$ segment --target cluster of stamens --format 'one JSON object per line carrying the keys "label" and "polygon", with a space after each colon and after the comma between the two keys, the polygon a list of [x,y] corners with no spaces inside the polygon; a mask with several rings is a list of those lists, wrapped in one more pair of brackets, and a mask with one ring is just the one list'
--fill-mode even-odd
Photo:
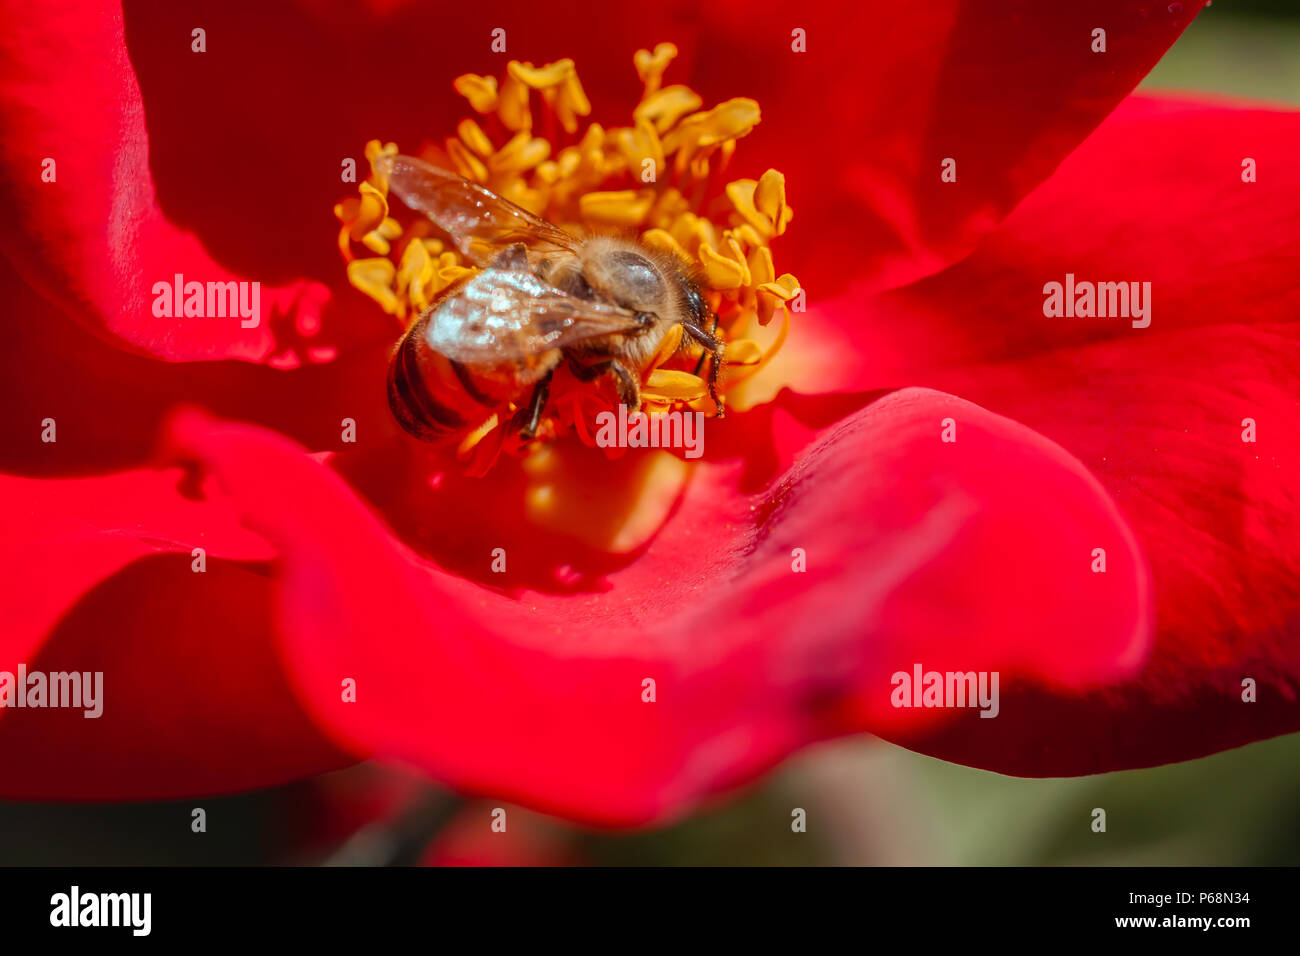
{"label": "cluster of stamens", "polygon": [[[453,82],[477,116],[463,119],[443,147],[422,150],[421,157],[456,172],[577,235],[613,232],[638,236],[647,246],[673,252],[696,267],[727,352],[718,390],[723,394],[759,372],[783,345],[799,283],[792,274],[776,274],[771,241],[785,232],[792,217],[782,173],[770,169],[758,179],[725,179],[738,140],[750,133],[761,118],[757,101],[738,97],[704,110],[702,97],[685,85],[663,85],[663,76],[678,49],[665,43],[636,53],[633,61],[645,89],[629,126],[609,128],[586,121],[592,109],[571,59],[541,66],[511,60],[503,78],[465,74]],[[423,217],[400,222],[390,213],[387,181],[375,165],[380,156],[397,154],[397,144],[370,141],[364,151],[372,169],[357,195],[334,207],[342,224],[338,240],[350,282],[406,327],[450,285],[474,269]],[[714,410],[707,383],[698,373],[702,353],[675,326],[641,376],[643,409],[651,415],[674,409]],[[609,399],[590,383],[556,381],[541,438],[572,432],[587,444],[594,444],[589,423]],[[458,454],[484,468],[503,451],[517,452],[521,444],[509,425],[516,409],[507,408],[493,415],[461,441]],[[765,346],[750,336],[755,325],[765,327],[779,310],[781,327]]]}

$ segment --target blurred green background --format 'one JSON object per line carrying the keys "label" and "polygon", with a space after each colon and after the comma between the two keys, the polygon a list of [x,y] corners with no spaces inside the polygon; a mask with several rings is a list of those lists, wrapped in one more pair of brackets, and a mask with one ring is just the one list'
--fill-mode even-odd
{"label": "blurred green background", "polygon": [[[142,863],[227,864],[349,862],[412,862],[434,858],[481,862],[703,865],[734,864],[848,864],[961,865],[1300,864],[1300,735],[1291,735],[1183,764],[1082,778],[1029,780],[1001,776],[926,758],[869,738],[831,742],[802,753],[754,788],[672,827],[626,835],[581,831],[510,808],[508,834],[483,847],[492,803],[461,803],[410,778],[365,766],[274,790],[219,799],[112,806],[0,804],[0,865],[115,864]],[[1202,13],[1147,79],[1144,88],[1206,91],[1300,105],[1300,1],[1268,0],[1233,4],[1220,0]],[[190,809],[198,805],[208,811],[209,833],[190,833]],[[807,810],[808,832],[796,835],[789,826],[794,806]],[[1093,833],[1092,808],[1107,810],[1107,833]],[[452,850],[428,853],[429,843]]]}
{"label": "blurred green background", "polygon": [[1200,90],[1290,105],[1300,104],[1300,0],[1218,0],[1200,14],[1174,46],[1141,84],[1142,88]]}

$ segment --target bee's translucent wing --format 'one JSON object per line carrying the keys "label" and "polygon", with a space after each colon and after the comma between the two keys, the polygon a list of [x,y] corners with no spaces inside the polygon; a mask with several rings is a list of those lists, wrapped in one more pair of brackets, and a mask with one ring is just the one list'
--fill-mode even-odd
{"label": "bee's translucent wing", "polygon": [[532,357],[550,349],[563,348],[584,340],[610,334],[631,332],[644,328],[644,321],[632,312],[607,303],[570,296],[537,278],[525,269],[487,268],[470,279],[463,287],[434,306],[426,326],[426,340],[431,348],[460,363],[489,364]]}
{"label": "bee's translucent wing", "polygon": [[452,238],[459,250],[479,266],[487,265],[497,250],[521,241],[530,247],[549,245],[572,250],[578,243],[576,237],[478,184],[419,159],[403,155],[380,158],[377,162],[378,170],[387,176],[390,188],[408,207],[425,215]]}

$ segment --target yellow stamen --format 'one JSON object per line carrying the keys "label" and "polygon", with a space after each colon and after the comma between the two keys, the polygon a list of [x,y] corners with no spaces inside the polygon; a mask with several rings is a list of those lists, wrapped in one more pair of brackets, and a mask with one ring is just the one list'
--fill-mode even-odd
{"label": "yellow stamen", "polygon": [[661,368],[652,372],[644,384],[642,394],[646,400],[670,405],[674,402],[688,402],[697,400],[708,394],[706,382],[689,372]]}
{"label": "yellow stamen", "polygon": [[651,191],[622,190],[611,192],[593,192],[580,197],[579,204],[582,216],[591,223],[603,226],[628,227],[640,225],[649,213],[655,197]]}
{"label": "yellow stamen", "polygon": [[682,326],[678,324],[669,329],[663,338],[655,354],[648,367],[651,375],[679,349],[682,342],[684,331]]}
{"label": "yellow stamen", "polygon": [[756,340],[745,338],[728,343],[726,351],[726,364],[725,368],[729,369],[738,366],[750,366],[755,365],[763,358],[764,350]]}
{"label": "yellow stamen", "polygon": [[488,165],[495,176],[512,176],[531,170],[547,158],[551,148],[549,142],[544,139],[534,138],[526,131],[521,131],[489,159]]}
{"label": "yellow stamen", "polygon": [[[746,267],[743,261],[738,261],[736,257],[718,254],[710,243],[702,242],[699,249],[700,259],[704,267],[706,277],[711,287],[724,290],[738,289],[745,284]],[[728,253],[736,248],[736,244],[732,240],[727,248]]]}
{"label": "yellow stamen", "polygon": [[634,112],[634,119],[638,122],[647,121],[653,124],[658,133],[663,134],[682,118],[698,110],[703,102],[700,96],[688,87],[680,85],[674,85],[660,90],[646,97]]}
{"label": "yellow stamen", "polygon": [[745,363],[743,372],[738,375],[728,376],[725,365],[723,371],[724,384],[720,387],[719,392],[726,392],[748,381],[758,375],[782,348],[788,336],[791,314],[789,308],[783,308],[783,322],[775,340],[757,361]]}
{"label": "yellow stamen", "polygon": [[458,173],[465,178],[480,183],[487,182],[489,175],[488,168],[479,157],[475,155],[459,140],[448,140],[447,149],[449,155],[452,159]]}
{"label": "yellow stamen", "polygon": [[512,74],[507,76],[501,87],[498,114],[506,128],[512,131],[521,131],[531,128],[532,120],[528,98],[529,87]]}
{"label": "yellow stamen", "polygon": [[757,183],[753,198],[757,208],[773,225],[775,235],[782,235],[794,213],[786,204],[785,185],[785,177],[776,170],[768,169]]}
{"label": "yellow stamen", "polygon": [[381,257],[357,260],[348,263],[347,272],[350,283],[355,287],[368,295],[381,305],[385,312],[396,315],[399,310],[399,301],[392,288],[396,272],[394,265],[389,259]]}
{"label": "yellow stamen", "polygon": [[557,113],[566,132],[570,134],[574,133],[578,126],[578,117],[585,117],[591,114],[591,104],[578,78],[576,70],[571,70],[561,87],[559,96],[556,103]]}
{"label": "yellow stamen", "polygon": [[495,112],[499,105],[498,83],[496,77],[485,77],[472,74],[466,74],[456,78],[453,82],[453,86],[457,93],[467,98],[472,108],[480,114],[489,114]]}
{"label": "yellow stamen", "polygon": [[479,125],[473,119],[467,118],[458,123],[457,133],[464,145],[479,157],[486,159],[494,152],[494,146],[489,138]]}
{"label": "yellow stamen", "polygon": [[634,55],[634,65],[645,88],[645,96],[648,97],[660,89],[662,78],[669,65],[678,54],[678,49],[674,43],[666,42],[657,45],[652,52],[644,49],[636,51]]}
{"label": "yellow stamen", "polygon": [[642,234],[641,241],[652,248],[689,258],[684,249],[671,234],[662,229],[656,228],[648,230]]}

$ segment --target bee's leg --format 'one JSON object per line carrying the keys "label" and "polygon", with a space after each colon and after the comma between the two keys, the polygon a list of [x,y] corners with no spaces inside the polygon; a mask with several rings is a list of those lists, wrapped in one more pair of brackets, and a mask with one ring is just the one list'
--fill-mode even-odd
{"label": "bee's leg", "polygon": [[[698,377],[703,367],[707,351],[702,353],[694,370],[694,374]],[[716,333],[719,322],[719,315],[714,311],[712,326],[710,332],[711,337],[716,338]]]}
{"label": "bee's leg", "polygon": [[569,364],[574,376],[585,382],[592,381],[607,373],[614,376],[620,400],[631,412],[639,411],[641,402],[638,380],[618,359],[611,359],[585,366],[571,358]]}
{"label": "bee's leg", "polygon": [[516,415],[516,421],[524,421],[520,430],[520,435],[523,441],[531,441],[535,436],[540,423],[541,417],[549,395],[550,384],[553,373],[553,369],[539,380],[534,388],[527,410],[527,418],[523,418],[525,409],[521,408]]}
{"label": "bee's leg", "polygon": [[[718,378],[723,361],[724,343],[716,338],[714,334],[701,328],[688,321],[682,321],[683,330],[700,344],[704,350],[711,358],[708,384],[710,395],[715,404],[716,417],[725,417],[724,407],[717,391]],[[706,356],[702,355],[696,369],[697,375]],[[715,312],[713,332],[716,332],[718,318]]]}

